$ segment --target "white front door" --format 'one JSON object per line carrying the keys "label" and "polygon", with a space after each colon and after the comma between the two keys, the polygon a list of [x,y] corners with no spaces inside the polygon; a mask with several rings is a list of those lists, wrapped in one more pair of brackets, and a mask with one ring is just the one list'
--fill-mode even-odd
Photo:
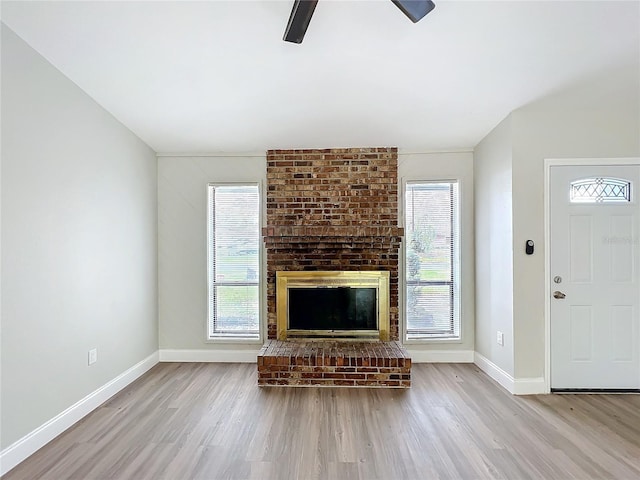
{"label": "white front door", "polygon": [[550,293],[551,389],[640,389],[640,194],[640,166],[550,166],[550,257],[551,289]]}

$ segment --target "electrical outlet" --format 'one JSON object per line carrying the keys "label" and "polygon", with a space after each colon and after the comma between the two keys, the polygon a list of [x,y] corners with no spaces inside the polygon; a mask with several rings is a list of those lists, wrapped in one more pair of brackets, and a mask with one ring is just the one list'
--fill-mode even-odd
{"label": "electrical outlet", "polygon": [[89,350],[88,355],[88,365],[91,365],[97,362],[97,349],[94,348],[94,349]]}
{"label": "electrical outlet", "polygon": [[498,345],[503,346],[504,346],[504,336],[503,332],[497,331],[497,341]]}

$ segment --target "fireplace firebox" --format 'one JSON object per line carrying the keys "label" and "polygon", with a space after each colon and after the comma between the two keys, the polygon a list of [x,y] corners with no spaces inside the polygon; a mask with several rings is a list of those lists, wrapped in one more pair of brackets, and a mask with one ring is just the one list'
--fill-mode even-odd
{"label": "fireplace firebox", "polygon": [[276,305],[278,333],[278,339],[283,340],[287,338],[339,338],[374,339],[389,340],[389,271],[278,271],[276,275]]}

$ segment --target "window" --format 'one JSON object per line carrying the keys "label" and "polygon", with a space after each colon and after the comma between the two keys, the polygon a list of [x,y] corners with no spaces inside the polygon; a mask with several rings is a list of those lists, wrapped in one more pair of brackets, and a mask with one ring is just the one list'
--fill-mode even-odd
{"label": "window", "polygon": [[631,202],[631,185],[628,181],[610,178],[590,178],[572,182],[570,186],[570,199],[572,203],[608,203]]}
{"label": "window", "polygon": [[420,183],[408,182],[405,191],[405,278],[406,282],[405,299],[406,340],[417,339],[442,338],[460,339],[459,275],[458,182],[440,182]]}
{"label": "window", "polygon": [[209,184],[208,190],[208,339],[229,337],[260,339],[259,314],[260,310],[259,293],[259,252],[260,242],[259,227],[260,221],[258,185],[221,184],[217,185]]}

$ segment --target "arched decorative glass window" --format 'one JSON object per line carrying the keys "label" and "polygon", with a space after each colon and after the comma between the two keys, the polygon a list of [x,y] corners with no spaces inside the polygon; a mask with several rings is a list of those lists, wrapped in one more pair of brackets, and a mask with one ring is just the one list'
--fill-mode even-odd
{"label": "arched decorative glass window", "polygon": [[631,202],[631,184],[629,181],[612,178],[597,177],[578,180],[570,183],[570,201],[573,203],[610,203]]}

